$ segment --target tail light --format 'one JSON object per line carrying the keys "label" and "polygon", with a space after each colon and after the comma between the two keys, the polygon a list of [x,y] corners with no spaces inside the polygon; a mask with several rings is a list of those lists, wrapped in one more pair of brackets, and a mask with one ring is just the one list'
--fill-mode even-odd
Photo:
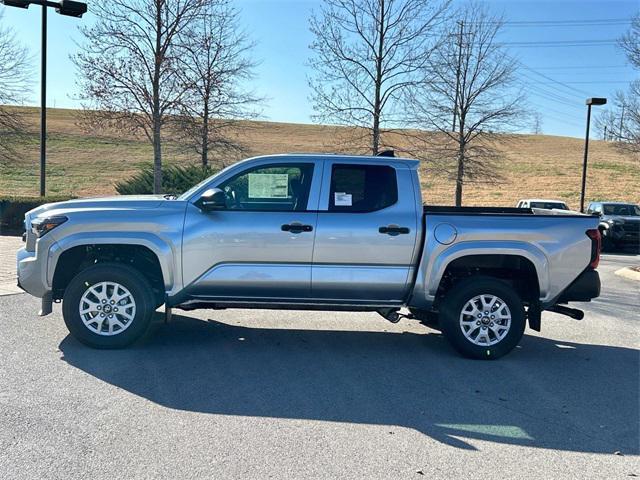
{"label": "tail light", "polygon": [[592,242],[591,255],[589,266],[594,269],[598,267],[600,258],[601,244],[601,234],[599,229],[590,229],[586,231],[586,235],[590,238]]}

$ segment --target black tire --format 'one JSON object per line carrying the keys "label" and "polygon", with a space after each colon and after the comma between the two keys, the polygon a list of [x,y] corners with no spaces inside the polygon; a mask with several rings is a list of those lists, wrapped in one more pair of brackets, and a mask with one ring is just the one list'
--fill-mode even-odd
{"label": "black tire", "polygon": [[[149,283],[140,272],[128,266],[115,263],[104,263],[94,265],[80,272],[71,280],[64,293],[62,310],[65,323],[70,333],[79,341],[91,347],[101,349],[110,349],[126,347],[142,336],[148,330],[155,308],[155,301],[151,287]],[[129,291],[135,303],[135,314],[126,328],[119,333],[110,336],[102,335],[91,330],[84,324],[79,311],[80,301],[88,287],[105,281],[118,283]]]}
{"label": "black tire", "polygon": [[[466,357],[477,359],[497,359],[508,353],[517,346],[523,335],[525,327],[525,313],[523,303],[519,296],[510,285],[496,278],[484,276],[475,276],[462,281],[451,288],[441,305],[440,314],[440,326],[445,337],[456,350]],[[467,303],[478,295],[492,295],[504,301],[511,314],[511,324],[505,336],[499,341],[492,345],[478,345],[466,337],[461,326],[460,319],[463,309]],[[484,328],[488,335],[494,335],[492,341],[497,338],[488,325]],[[466,320],[472,318],[465,316]]]}
{"label": "black tire", "polygon": [[439,321],[439,314],[436,312],[425,310],[410,308],[409,310],[415,319],[419,320],[420,322],[428,327],[436,330],[440,330]]}
{"label": "black tire", "polygon": [[616,250],[616,247],[612,239],[607,235],[602,234],[602,240],[601,251],[604,252],[612,252]]}

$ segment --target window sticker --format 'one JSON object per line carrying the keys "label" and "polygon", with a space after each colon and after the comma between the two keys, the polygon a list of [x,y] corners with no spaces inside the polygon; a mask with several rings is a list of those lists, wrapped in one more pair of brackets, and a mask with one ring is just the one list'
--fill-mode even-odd
{"label": "window sticker", "polygon": [[250,173],[248,176],[248,194],[249,198],[288,198],[288,191],[289,177],[287,173],[269,173]]}
{"label": "window sticker", "polygon": [[352,206],[352,194],[350,194],[343,192],[335,192],[334,195],[334,205],[337,206]]}

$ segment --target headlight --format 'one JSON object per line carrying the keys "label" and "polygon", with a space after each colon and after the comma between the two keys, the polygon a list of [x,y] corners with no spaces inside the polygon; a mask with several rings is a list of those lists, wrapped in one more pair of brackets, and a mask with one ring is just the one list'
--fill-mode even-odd
{"label": "headlight", "polygon": [[39,238],[43,236],[47,233],[68,220],[68,218],[64,216],[56,216],[50,217],[37,219],[33,220],[31,224],[31,229],[34,234]]}

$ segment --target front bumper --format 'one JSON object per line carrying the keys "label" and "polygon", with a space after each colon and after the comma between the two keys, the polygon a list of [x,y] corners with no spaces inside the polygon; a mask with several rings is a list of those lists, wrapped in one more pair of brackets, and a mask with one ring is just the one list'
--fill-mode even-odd
{"label": "front bumper", "polygon": [[615,225],[604,231],[604,236],[610,238],[616,245],[640,245],[640,229],[638,229],[637,225],[626,225],[628,226],[622,225]]}
{"label": "front bumper", "polygon": [[36,253],[28,251],[22,247],[17,253],[17,262],[18,286],[33,296],[40,298],[44,297],[51,292],[46,282],[46,262],[41,262]]}
{"label": "front bumper", "polygon": [[555,303],[564,303],[572,301],[586,302],[600,295],[601,285],[599,275],[597,271],[589,268],[581,273],[563,292]]}

